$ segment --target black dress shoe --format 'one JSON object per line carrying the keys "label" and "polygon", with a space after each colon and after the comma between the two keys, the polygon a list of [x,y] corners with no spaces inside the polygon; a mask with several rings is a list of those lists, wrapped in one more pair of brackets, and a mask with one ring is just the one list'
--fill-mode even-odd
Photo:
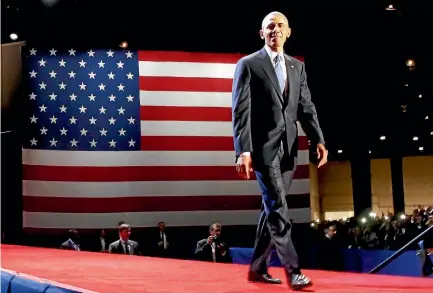
{"label": "black dress shoe", "polygon": [[298,274],[293,274],[291,277],[290,283],[290,287],[294,290],[299,290],[312,286],[312,283],[304,274],[300,273]]}
{"label": "black dress shoe", "polygon": [[281,284],[282,282],[280,279],[274,278],[270,275],[267,273],[263,274],[259,274],[251,271],[249,271],[248,276],[248,281],[253,282],[258,282],[270,284]]}

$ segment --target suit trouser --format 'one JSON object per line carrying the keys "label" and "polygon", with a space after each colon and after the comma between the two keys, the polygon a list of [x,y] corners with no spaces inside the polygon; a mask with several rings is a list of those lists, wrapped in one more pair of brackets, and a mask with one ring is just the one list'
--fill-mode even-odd
{"label": "suit trouser", "polygon": [[281,263],[286,269],[289,274],[299,272],[299,267],[298,256],[291,238],[291,226],[288,206],[286,200],[296,167],[296,158],[290,158],[285,152],[282,144],[271,166],[254,166],[257,179],[259,183],[262,194],[262,205],[260,219],[257,228],[255,245],[250,270],[261,274],[266,273],[272,250],[274,245]]}

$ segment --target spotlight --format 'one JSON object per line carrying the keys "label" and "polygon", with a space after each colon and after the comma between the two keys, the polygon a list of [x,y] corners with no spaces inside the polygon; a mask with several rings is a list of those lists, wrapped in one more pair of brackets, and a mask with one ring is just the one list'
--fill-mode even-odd
{"label": "spotlight", "polygon": [[406,65],[409,69],[410,70],[414,70],[415,68],[415,61],[413,59],[409,59],[406,61]]}
{"label": "spotlight", "polygon": [[124,41],[122,42],[121,42],[119,46],[124,49],[126,49],[128,46],[128,42]]}
{"label": "spotlight", "polygon": [[18,34],[14,33],[11,33],[10,35],[10,39],[14,41],[18,39]]}
{"label": "spotlight", "polygon": [[390,11],[394,11],[397,9],[392,5],[388,5],[388,7],[386,7],[386,10]]}

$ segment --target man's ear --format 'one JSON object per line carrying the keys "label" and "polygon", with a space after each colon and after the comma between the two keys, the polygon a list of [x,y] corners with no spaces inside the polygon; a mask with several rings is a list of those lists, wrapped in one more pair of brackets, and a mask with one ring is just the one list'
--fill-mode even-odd
{"label": "man's ear", "polygon": [[261,39],[265,39],[263,30],[260,30],[259,33]]}
{"label": "man's ear", "polygon": [[286,39],[290,37],[291,35],[291,31],[292,33],[291,28],[288,28],[287,36]]}

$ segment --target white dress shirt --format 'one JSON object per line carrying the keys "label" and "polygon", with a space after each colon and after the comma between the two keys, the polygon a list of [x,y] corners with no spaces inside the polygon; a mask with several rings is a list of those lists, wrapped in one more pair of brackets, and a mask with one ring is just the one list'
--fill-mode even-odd
{"label": "white dress shirt", "polygon": [[164,232],[160,232],[160,236],[163,243],[164,250],[165,249],[167,249],[167,241],[166,236]]}

